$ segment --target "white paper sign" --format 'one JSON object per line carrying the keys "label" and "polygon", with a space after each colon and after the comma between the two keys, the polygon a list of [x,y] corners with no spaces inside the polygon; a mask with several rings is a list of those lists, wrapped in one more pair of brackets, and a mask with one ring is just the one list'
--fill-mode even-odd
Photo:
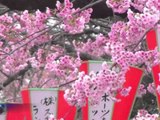
{"label": "white paper sign", "polygon": [[157,42],[159,50],[160,52],[160,29],[159,31],[157,30],[156,29],[157,38]]}
{"label": "white paper sign", "polygon": [[32,112],[33,120],[48,120],[50,115],[53,114],[56,118],[57,110],[57,104],[58,91],[54,90],[56,91],[51,90],[53,91],[49,90],[48,91],[46,90],[37,90],[33,91],[30,91],[31,102],[32,106],[31,105],[32,109]]}
{"label": "white paper sign", "polygon": [[114,102],[110,99],[106,93],[102,96],[100,104],[95,106],[90,106],[89,109],[89,120],[111,120],[113,106]]}
{"label": "white paper sign", "polygon": [[[89,105],[89,120],[110,120],[112,115],[113,108],[114,102],[110,99],[106,93],[101,97],[101,103],[100,101],[99,105],[93,106]],[[88,65],[89,69],[88,67],[88,72],[95,71],[93,72],[97,72],[101,69],[102,65],[102,62],[89,61]]]}

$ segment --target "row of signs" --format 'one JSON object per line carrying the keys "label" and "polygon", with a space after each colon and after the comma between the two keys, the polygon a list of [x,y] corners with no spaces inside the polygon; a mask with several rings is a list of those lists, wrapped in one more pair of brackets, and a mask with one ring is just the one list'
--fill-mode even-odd
{"label": "row of signs", "polygon": [[[63,97],[64,93],[65,92],[57,89],[45,89],[31,88],[33,89],[28,89],[22,90],[22,94],[23,104],[7,104],[5,108],[6,114],[1,114],[0,116],[0,120],[49,120],[49,116],[52,114],[58,119],[63,118],[66,120],[74,120],[76,115],[76,107],[72,106],[69,106]],[[110,99],[106,93],[102,96],[100,104],[96,106],[91,106],[88,102],[86,106],[82,108],[82,116],[83,120],[128,120],[130,116],[132,109],[136,96],[139,84],[140,84],[142,76],[143,76],[143,70],[140,69],[135,67],[130,67],[130,69],[126,74],[126,81],[123,87],[127,87],[131,86],[132,88],[129,95],[125,97],[121,96],[119,93],[115,96],[120,99],[121,99],[121,102],[114,102]],[[94,61],[85,61],[80,68],[80,70],[85,72],[87,74],[92,71],[96,72],[100,70],[102,62]],[[147,34],[147,43],[149,50],[155,49],[154,48],[158,45],[160,49],[160,43],[158,40],[156,35],[157,35],[155,30],[151,31]],[[152,69],[154,80],[156,87],[160,84],[158,73],[160,73],[160,65],[155,65]],[[160,109],[160,96],[157,92],[157,99],[159,107]]]}
{"label": "row of signs", "polygon": [[[64,95],[64,91],[59,90],[55,89],[46,89],[30,88],[32,89],[28,89],[22,90],[22,92],[23,104],[9,104],[7,107],[7,112],[3,119],[0,119],[1,120],[49,120],[49,117],[52,113],[57,119],[64,118],[66,119],[64,120],[74,120],[76,115],[76,107],[68,105],[63,96]],[[116,102],[116,103],[111,100],[106,93],[102,96],[100,104],[96,106],[91,106],[88,102],[86,106],[82,108],[82,115],[83,120],[127,120],[129,117],[132,107],[132,103],[134,103],[134,101],[136,94],[137,89],[139,84],[142,77],[143,71],[140,69],[133,67],[132,66],[128,72],[127,71],[126,78],[126,82],[124,86],[125,87],[131,86],[132,88],[130,92],[130,95],[126,97],[123,97],[119,94],[117,94],[117,98],[119,98],[123,101],[119,102]],[[83,70],[87,75],[90,71],[94,71],[96,72],[100,70],[101,68],[102,62],[94,61],[85,61],[80,68],[81,72]]]}

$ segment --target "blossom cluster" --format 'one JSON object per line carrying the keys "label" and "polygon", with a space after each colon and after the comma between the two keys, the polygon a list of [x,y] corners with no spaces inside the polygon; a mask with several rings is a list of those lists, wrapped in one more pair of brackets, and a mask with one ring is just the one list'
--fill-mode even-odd
{"label": "blossom cluster", "polygon": [[[38,37],[29,44],[32,46],[35,44],[39,44],[44,42],[48,40],[49,39],[49,35],[46,34],[39,36],[41,33],[40,31],[46,29],[47,27],[45,24],[49,16],[50,18],[51,14],[49,8],[46,13],[43,13],[38,10],[37,10],[35,14],[32,14],[30,13],[26,10],[21,14],[20,15],[16,13],[15,13],[11,16],[10,16],[7,14],[0,16],[0,26],[1,30],[0,33],[0,37],[4,38],[5,39],[10,42],[19,42],[26,43],[30,40],[36,37]],[[23,40],[24,39],[26,40]]]}
{"label": "blossom cluster", "polygon": [[155,94],[155,89],[156,91],[155,84],[153,83],[149,83],[148,87],[147,88],[148,92],[151,92],[149,93]]}
{"label": "blossom cluster", "polygon": [[52,60],[47,62],[47,64],[45,66],[45,70],[48,72],[52,73],[52,79],[54,79],[54,81],[56,81],[55,78],[59,79],[57,81],[57,85],[56,82],[53,84],[55,85],[53,86],[58,85],[63,84],[76,79],[78,74],[78,68],[79,68],[81,64],[81,60],[79,58],[75,59],[70,56],[64,55],[65,56],[61,57],[57,60],[52,61]]}
{"label": "blossom cluster", "polygon": [[[27,65],[28,59],[30,56],[26,51],[25,48],[21,48],[21,49],[16,51],[11,55],[6,57],[5,63],[3,63],[2,68],[3,71],[8,74],[8,75],[17,73],[19,71],[24,69],[28,64]],[[20,59],[17,59],[18,58]]]}
{"label": "blossom cluster", "polygon": [[160,85],[158,85],[156,89],[155,84],[153,81],[151,84],[150,82],[146,88],[142,83],[140,86],[138,90],[138,95],[136,96],[141,97],[147,93],[145,92],[148,92],[155,95],[157,92],[160,96]]}
{"label": "blossom cluster", "polygon": [[134,46],[134,44],[138,43],[146,33],[149,30],[155,27],[156,23],[158,22],[160,18],[159,19],[160,12],[155,9],[151,9],[145,8],[143,11],[143,13],[135,13],[131,10],[129,9],[127,13],[128,13],[128,20],[130,21],[126,22],[118,21],[117,23],[113,24],[111,30],[108,35],[109,35],[110,41],[116,42],[120,42],[124,44],[126,46]]}
{"label": "blossom cluster", "polygon": [[85,42],[78,42],[74,41],[73,43],[75,48],[78,52],[85,52],[91,55],[97,56],[101,56],[105,54],[105,50],[104,47],[107,42],[106,36],[105,38],[102,34],[101,34],[97,36],[95,40],[96,41],[94,41],[90,39],[86,40],[88,41],[84,43]]}
{"label": "blossom cluster", "polygon": [[131,120],[156,120],[160,117],[159,116],[158,114],[149,114],[146,110],[142,109],[138,111],[138,114]]}
{"label": "blossom cluster", "polygon": [[[86,102],[87,97],[92,105],[98,104],[101,97],[106,92],[113,101],[121,101],[115,97],[118,92],[123,96],[127,96],[132,88],[131,87],[123,88],[123,84],[125,83],[125,75],[131,65],[139,65],[144,64],[149,72],[152,66],[160,63],[160,54],[156,48],[153,50],[148,51],[141,48],[141,43],[145,38],[146,33],[151,29],[157,26],[157,24],[160,19],[160,9],[159,0],[134,0],[134,3],[130,0],[107,0],[106,2],[108,6],[112,8],[114,12],[123,13],[127,11],[128,22],[120,21],[113,24],[107,37],[102,34],[97,35],[95,39],[84,40],[85,42],[80,42],[74,41],[74,48],[79,52],[86,52],[89,54],[100,57],[107,54],[107,55],[111,56],[111,60],[115,65],[113,69],[105,62],[103,63],[102,68],[98,73],[91,72],[88,76],[83,72],[79,72],[78,68],[81,64],[80,57],[73,57],[68,55],[64,55],[66,51],[60,46],[50,44],[46,45],[54,36],[44,31],[48,29],[46,22],[51,15],[51,12],[48,8],[45,14],[37,10],[34,15],[26,11],[22,12],[22,14],[18,14],[14,13],[11,17],[7,14],[0,16],[0,38],[5,39],[0,42],[0,59],[3,59],[1,63],[2,70],[9,75],[14,74],[23,69],[30,63],[32,68],[25,77],[24,84],[29,87],[58,87],[64,84],[69,88],[65,90],[65,99],[72,105],[84,106]],[[62,24],[58,26],[64,29],[64,31],[70,34],[82,33],[86,24],[90,21],[90,17],[92,12],[91,8],[81,11],[83,9],[77,8],[78,9],[73,8],[73,4],[68,0],[64,0],[64,4],[57,2],[56,7],[56,14]],[[155,88],[154,84],[149,84],[146,91],[144,85],[140,85],[139,92],[139,98],[148,91],[152,93],[156,90],[160,93],[160,86]],[[155,116],[149,115],[145,111],[141,112],[135,117],[139,118],[144,117],[155,118]],[[133,12],[130,8],[131,5],[141,12],[138,13]],[[65,84],[72,81],[76,81],[71,85]],[[65,42],[71,44],[71,40],[67,41],[68,37]],[[115,70],[117,66],[117,70]]]}
{"label": "blossom cluster", "polygon": [[149,0],[133,0],[135,1],[131,2],[131,6],[132,6],[139,11],[142,12],[146,4],[146,2]]}
{"label": "blossom cluster", "polygon": [[[43,49],[39,49],[37,53],[36,52],[36,57],[30,57],[29,61],[34,69],[35,73],[36,74],[33,74],[32,78],[28,78],[31,85],[30,87],[41,87],[45,88],[52,87],[59,87],[59,85],[64,84],[70,81],[74,81],[77,77],[78,73],[78,69],[81,64],[81,61],[79,57],[76,59],[72,57],[67,55],[62,55],[65,53],[61,52],[57,52],[63,49],[59,48],[58,49],[53,51],[54,48],[57,48],[52,46],[51,51],[50,50],[47,54],[46,51]],[[26,85],[27,87],[27,84]]]}
{"label": "blossom cluster", "polygon": [[137,97],[141,97],[146,94],[147,91],[146,90],[144,85],[142,84],[141,83],[138,89],[138,92]]}
{"label": "blossom cluster", "polygon": [[145,7],[151,8],[155,7],[157,10],[158,11],[160,10],[160,6],[159,2],[160,2],[159,0],[106,0],[106,4],[113,9],[114,12],[119,13],[125,13],[131,6],[135,8],[133,9],[139,10],[137,11],[142,12]]}
{"label": "blossom cluster", "polygon": [[106,4],[114,10],[112,11],[119,13],[123,13],[127,11],[130,6],[131,0],[106,0]]}
{"label": "blossom cluster", "polygon": [[[116,100],[115,95],[117,92],[121,91],[122,95],[125,96],[128,94],[131,88],[127,88],[123,89],[122,86],[125,81],[125,74],[129,69],[131,65],[133,66],[143,64],[146,66],[146,70],[150,72],[151,71],[151,67],[160,63],[160,54],[157,48],[153,50],[142,50],[140,42],[146,39],[144,37],[149,30],[155,27],[160,19],[159,17],[160,13],[155,7],[144,7],[141,13],[135,13],[129,9],[128,12],[128,22],[119,21],[113,24],[107,38],[102,35],[97,36],[95,40],[93,41],[89,39],[86,43],[81,42],[81,43],[74,44],[80,52],[84,51],[88,53],[88,54],[101,56],[104,52],[102,51],[97,55],[97,51],[104,50],[106,54],[111,55],[111,61],[115,63],[119,70],[118,72],[113,71],[108,67],[104,67],[108,65],[103,64],[102,70],[100,70],[98,74],[94,73],[90,73],[89,75],[85,75],[84,73],[80,73],[75,83],[72,84],[72,89],[67,89],[65,95],[66,100],[71,104],[74,105],[74,104],[82,106],[86,103],[85,102],[86,96],[92,104],[98,104],[99,99],[105,92],[110,95],[112,99]],[[147,92],[142,84],[140,87],[140,97]],[[111,1],[119,4],[121,3],[118,1]],[[79,49],[82,48],[82,50]],[[112,80],[112,85],[111,83]]]}
{"label": "blossom cluster", "polygon": [[61,18],[63,22],[62,28],[63,26],[64,31],[68,32],[72,34],[74,34],[78,33],[83,32],[84,28],[85,28],[85,24],[89,22],[91,16],[92,10],[91,8],[90,8],[86,10],[80,11],[80,10],[78,7],[77,9],[73,8],[73,3],[68,0],[64,0],[64,4],[63,4],[58,1],[57,0],[57,5],[56,3],[58,13],[57,16]]}
{"label": "blossom cluster", "polygon": [[49,40],[50,39],[50,35],[47,33],[42,34],[42,31],[46,29],[47,27],[45,24],[47,20],[51,15],[50,11],[51,10],[47,9],[46,13],[43,13],[38,10],[33,14],[30,13],[26,10],[23,12],[19,14],[17,13],[13,13],[13,15],[9,15],[7,14],[0,16],[0,29],[1,27],[0,34],[1,41],[0,44],[0,57],[1,61],[3,61],[2,69],[8,74],[12,74],[16,73],[21,70],[25,68],[28,64],[28,62],[32,56],[30,53],[31,51],[27,50],[30,49],[35,45],[38,45],[43,43]]}
{"label": "blossom cluster", "polygon": [[104,62],[102,66],[102,70],[100,70],[97,74],[93,72],[92,72],[88,75],[87,76],[84,72],[80,72],[77,79],[73,85],[72,83],[72,89],[67,89],[64,96],[66,100],[67,100],[69,104],[74,105],[80,106],[84,106],[86,102],[86,96],[90,102],[90,104],[94,105],[98,104],[101,97],[104,93],[106,93],[110,96],[112,100],[117,101],[119,101],[119,99],[116,99],[115,96],[118,90],[120,92],[122,96],[127,96],[129,93],[131,89],[131,87],[125,88],[122,87],[125,81],[125,72],[122,71],[118,73],[116,71],[112,70],[110,70],[110,65],[105,62]]}

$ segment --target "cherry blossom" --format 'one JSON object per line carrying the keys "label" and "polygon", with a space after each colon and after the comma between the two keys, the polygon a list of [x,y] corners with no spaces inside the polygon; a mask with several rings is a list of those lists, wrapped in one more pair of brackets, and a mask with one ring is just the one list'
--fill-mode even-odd
{"label": "cherry blossom", "polygon": [[[160,14],[160,0],[106,0],[106,4],[111,8],[112,8],[114,13],[127,13],[127,19],[114,22],[110,27],[109,32],[108,31],[96,33],[88,34],[85,33],[88,28],[93,29],[97,27],[99,31],[107,29],[108,26],[103,25],[103,29],[95,24],[95,25],[90,24],[92,9],[88,7],[86,8],[74,8],[73,3],[68,0],[64,0],[64,4],[57,1],[56,8],[53,12],[48,8],[46,12],[42,12],[38,10],[32,13],[26,10],[22,12],[10,14],[5,14],[0,16],[0,57],[2,86],[4,96],[13,96],[13,92],[6,92],[12,89],[17,95],[19,98],[19,90],[25,87],[32,87],[49,88],[53,87],[66,90],[64,97],[69,104],[77,106],[85,106],[87,97],[92,106],[99,103],[101,96],[106,92],[112,100],[116,102],[121,101],[115,97],[118,92],[125,97],[130,94],[131,87],[124,88],[123,86],[126,80],[125,77],[126,73],[130,68],[130,66],[142,67],[146,73],[151,71],[153,66],[160,64],[160,53],[157,47],[151,51],[147,49],[145,41],[147,32],[155,28],[159,28]],[[91,72],[87,75],[83,72],[79,72],[79,68],[82,62],[81,58],[83,53],[103,59],[102,69],[97,73]],[[139,98],[147,92],[147,91],[154,94],[156,90],[160,95],[160,84],[156,89],[154,84],[150,83],[148,86],[146,92],[145,86],[141,84],[139,90]],[[134,119],[157,119],[157,114],[151,115],[144,110],[140,110]],[[46,23],[51,19],[56,21],[53,26],[50,26]],[[6,82],[11,79],[12,85],[7,88]],[[139,11],[137,13],[131,8],[133,7]],[[112,62],[112,68],[107,62]],[[55,119],[52,115],[50,119]],[[102,19],[97,21],[103,21]],[[105,59],[106,56],[109,59]]]}
{"label": "cherry blossom", "polygon": [[89,54],[97,56],[101,56],[105,54],[104,50],[106,49],[104,47],[107,42],[107,38],[105,37],[101,34],[97,36],[95,41],[93,43],[93,40],[89,39],[85,43],[81,42],[78,43],[74,41],[73,43],[77,51],[81,52],[85,52]]}
{"label": "cherry blossom", "polygon": [[139,110],[137,116],[134,116],[136,117],[131,120],[144,120],[142,119],[149,120],[157,120],[158,118],[158,114],[149,114],[146,110],[143,109]]}
{"label": "cherry blossom", "polygon": [[155,89],[155,84],[154,83],[150,83],[147,88],[148,92],[153,93],[151,94],[155,94],[156,88]]}
{"label": "cherry blossom", "polygon": [[112,8],[114,12],[121,13],[123,13],[127,11],[130,6],[130,2],[132,1],[128,0],[107,0],[106,3],[108,6]]}
{"label": "cherry blossom", "polygon": [[138,92],[137,96],[140,97],[141,97],[146,94],[147,91],[146,90],[144,85],[142,84],[140,84],[138,91]]}
{"label": "cherry blossom", "polygon": [[63,24],[62,26],[65,31],[73,34],[82,32],[84,30],[85,24],[89,22],[91,16],[92,10],[90,7],[89,9],[79,12],[80,9],[79,8],[75,9],[73,7],[73,2],[72,4],[69,0],[65,0],[64,2],[64,6],[58,1],[56,5],[57,5],[57,11],[59,11],[57,15],[63,20]]}

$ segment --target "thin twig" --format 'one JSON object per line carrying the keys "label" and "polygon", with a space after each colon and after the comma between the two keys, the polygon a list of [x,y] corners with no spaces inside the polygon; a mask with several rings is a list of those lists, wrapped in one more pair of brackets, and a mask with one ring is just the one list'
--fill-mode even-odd
{"label": "thin twig", "polygon": [[63,87],[67,85],[76,81],[77,79],[70,81],[65,83],[58,86],[58,88]]}
{"label": "thin twig", "polygon": [[94,2],[89,4],[82,8],[78,11],[73,14],[76,14],[82,11],[95,5],[104,1],[105,0],[98,0]]}

